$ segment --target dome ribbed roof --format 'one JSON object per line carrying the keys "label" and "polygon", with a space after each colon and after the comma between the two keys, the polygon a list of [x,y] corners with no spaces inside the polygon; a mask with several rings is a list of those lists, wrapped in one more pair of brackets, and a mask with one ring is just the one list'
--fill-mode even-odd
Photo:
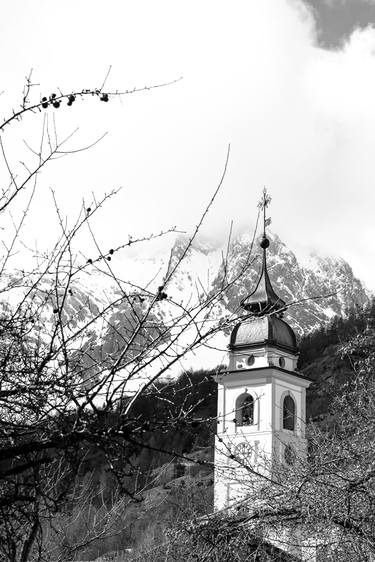
{"label": "dome ribbed roof", "polygon": [[255,317],[251,318],[239,324],[233,329],[230,340],[229,348],[232,349],[246,347],[254,347],[265,344],[272,345],[284,349],[293,353],[297,353],[297,348],[296,337],[291,327],[279,317],[272,315],[273,316]]}

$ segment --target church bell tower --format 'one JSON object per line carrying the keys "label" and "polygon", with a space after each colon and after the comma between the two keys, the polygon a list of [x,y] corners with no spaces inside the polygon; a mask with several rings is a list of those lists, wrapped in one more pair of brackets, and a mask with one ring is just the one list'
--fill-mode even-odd
{"label": "church bell tower", "polygon": [[262,252],[262,266],[257,284],[253,292],[240,303],[244,313],[241,320],[234,328],[230,336],[228,369],[215,377],[218,387],[218,407],[217,414],[218,426],[215,444],[215,510],[238,507],[251,500],[257,480],[272,474],[279,467],[286,468],[296,462],[297,458],[306,455],[305,424],[306,389],[312,382],[297,371],[298,353],[295,334],[283,317],[287,305],[275,292],[270,281],[267,268],[267,251],[270,243],[266,235],[266,212],[270,199],[265,190],[259,206],[263,214],[263,236],[260,244]]}

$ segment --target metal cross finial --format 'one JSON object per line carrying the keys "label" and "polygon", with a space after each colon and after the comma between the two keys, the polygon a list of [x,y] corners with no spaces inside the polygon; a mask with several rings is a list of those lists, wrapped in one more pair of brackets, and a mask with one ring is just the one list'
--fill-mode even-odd
{"label": "metal cross finial", "polygon": [[258,208],[263,211],[263,237],[265,240],[266,236],[266,226],[267,226],[271,223],[271,219],[270,218],[266,218],[266,210],[267,208],[270,204],[272,199],[268,193],[267,189],[264,187],[262,194],[262,197],[258,204]]}
{"label": "metal cross finial", "polygon": [[259,207],[262,211],[263,210],[268,207],[272,200],[266,188],[266,187],[263,188],[262,197],[258,204],[258,209]]}

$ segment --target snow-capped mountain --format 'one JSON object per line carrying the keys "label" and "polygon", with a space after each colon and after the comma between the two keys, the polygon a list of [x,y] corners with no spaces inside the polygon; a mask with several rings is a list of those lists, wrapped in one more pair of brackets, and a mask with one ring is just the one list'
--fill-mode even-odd
{"label": "snow-capped mountain", "polygon": [[[257,240],[253,245],[249,236],[244,235],[235,239],[226,248],[221,248],[213,241],[196,241],[190,244],[187,238],[179,237],[168,254],[155,254],[148,258],[134,256],[126,262],[117,262],[119,276],[113,277],[99,271],[94,264],[80,269],[79,277],[69,285],[61,278],[58,287],[44,278],[43,283],[27,278],[33,288],[25,287],[25,276],[2,277],[8,286],[2,292],[3,298],[0,305],[12,308],[23,300],[25,292],[29,295],[30,317],[33,324],[32,332],[36,338],[64,333],[79,360],[79,368],[89,374],[105,369],[121,355],[120,368],[131,369],[132,381],[136,375],[150,377],[149,370],[163,371],[163,376],[189,368],[212,368],[225,361],[229,332],[243,312],[239,305],[240,301],[254,290],[261,269],[262,251]],[[363,307],[371,299],[361,282],[355,278],[350,265],[341,258],[312,255],[304,262],[275,235],[268,234],[271,243],[267,253],[268,272],[275,291],[288,305],[286,319],[300,335],[329,322],[335,315],[343,316],[355,306]],[[201,335],[210,334],[202,346]],[[163,369],[169,361],[174,369]],[[166,352],[159,353],[161,347],[165,346]],[[142,329],[137,329],[141,318]]]}
{"label": "snow-capped mountain", "polygon": [[[287,248],[277,235],[269,233],[270,246],[267,252],[267,262],[270,279],[277,294],[289,305],[287,316],[290,323],[298,334],[301,335],[329,322],[334,316],[345,316],[350,309],[357,306],[362,307],[369,302],[369,295],[359,279],[355,277],[349,264],[340,257],[321,257],[312,253],[307,260],[299,260],[291,249]],[[241,300],[254,289],[261,267],[261,250],[257,242],[254,243],[254,250],[249,258],[250,241],[248,236],[243,236],[232,242],[228,256],[226,270],[230,276],[239,276],[239,280],[225,294],[225,305],[230,311],[234,311]],[[215,286],[223,278],[223,265],[215,281]],[[250,266],[246,268],[246,262],[250,262]],[[244,274],[240,272],[245,268]]]}
{"label": "snow-capped mountain", "polygon": [[[369,302],[370,295],[359,279],[355,277],[349,264],[343,258],[331,256],[325,257],[314,254],[302,260],[274,234],[269,234],[270,246],[267,251],[267,263],[270,279],[277,294],[289,305],[286,317],[297,333],[301,335],[329,322],[335,316],[345,316],[352,307],[362,307]],[[166,288],[167,293],[176,301],[186,302],[201,295],[208,295],[216,292],[226,285],[217,314],[240,313],[239,304],[242,299],[254,290],[260,272],[262,260],[262,251],[257,240],[253,243],[248,235],[242,235],[232,241],[228,248],[219,248],[215,242],[194,243],[174,273]],[[160,258],[158,271],[166,273],[174,265],[182,255],[188,240],[181,237],[176,240],[170,258]],[[147,270],[147,259],[143,265]]]}

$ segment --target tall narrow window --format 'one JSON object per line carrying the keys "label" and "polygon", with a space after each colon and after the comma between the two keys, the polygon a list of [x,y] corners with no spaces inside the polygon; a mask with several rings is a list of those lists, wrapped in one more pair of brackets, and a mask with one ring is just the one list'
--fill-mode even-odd
{"label": "tall narrow window", "polygon": [[254,399],[252,395],[246,393],[241,395],[237,398],[236,405],[236,420],[237,426],[246,426],[254,424]]}
{"label": "tall narrow window", "polygon": [[242,425],[251,425],[253,424],[254,416],[254,400],[252,396],[248,395],[245,399],[242,406]]}
{"label": "tall narrow window", "polygon": [[287,395],[283,401],[283,429],[288,429],[286,430],[294,431],[295,427],[295,402],[291,396]]}

